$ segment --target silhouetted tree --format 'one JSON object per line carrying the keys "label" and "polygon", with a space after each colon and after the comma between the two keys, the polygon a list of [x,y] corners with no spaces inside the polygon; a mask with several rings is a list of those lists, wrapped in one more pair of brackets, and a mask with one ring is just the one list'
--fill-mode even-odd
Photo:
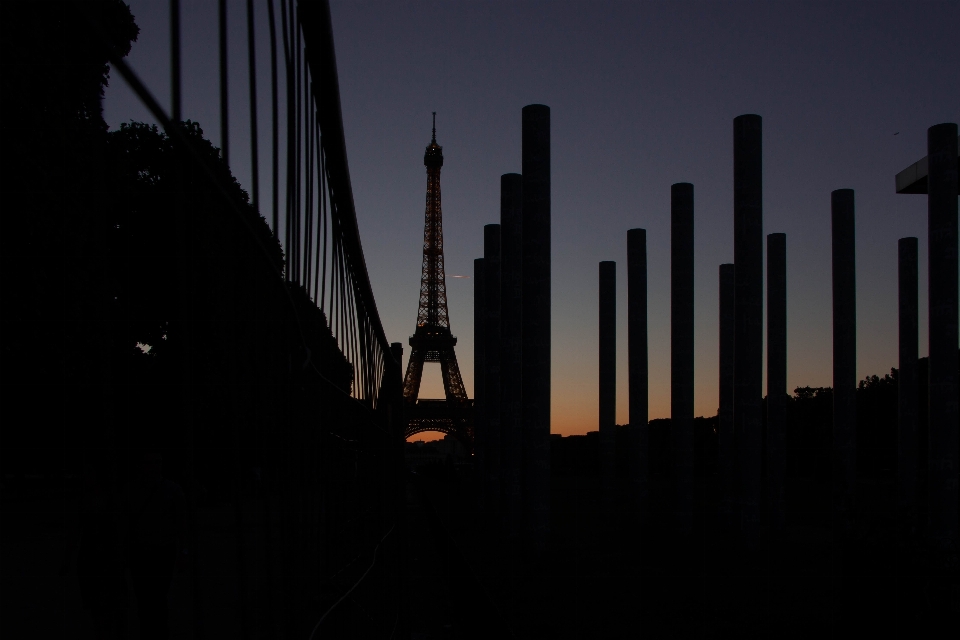
{"label": "silhouetted tree", "polygon": [[[278,242],[261,215],[250,206],[248,197],[220,157],[219,150],[204,138],[199,124],[189,121],[176,125],[191,150],[178,150],[172,139],[156,127],[140,123],[126,123],[106,136],[111,178],[110,260],[115,263],[113,293],[121,322],[115,324],[119,341],[127,350],[142,342],[161,352],[166,346],[170,323],[181,318],[177,310],[182,301],[185,275],[196,292],[192,314],[199,319],[226,318],[243,300],[224,300],[217,292],[225,289],[239,297],[243,295],[234,282],[246,283],[259,269],[267,279],[283,272],[283,254]],[[179,274],[181,259],[187,262],[189,273]]]}
{"label": "silhouetted tree", "polygon": [[857,404],[858,473],[863,477],[876,477],[893,478],[896,474],[897,459],[898,399],[898,369],[892,368],[890,373],[880,377],[876,375],[868,376],[859,382],[856,394]]}
{"label": "silhouetted tree", "polygon": [[[63,446],[66,422],[93,418],[98,425],[108,421],[111,380],[107,320],[109,314],[106,253],[106,212],[102,195],[109,181],[104,168],[106,129],[100,101],[108,81],[106,45],[125,56],[139,31],[127,6],[118,0],[0,2],[0,145],[5,157],[0,177],[0,229],[0,355],[4,373],[2,402],[8,415],[0,444],[5,468],[26,458],[26,452],[46,451],[34,456],[44,473],[52,475],[77,458],[55,455],[50,446]],[[70,440],[69,445],[92,445],[88,440]]]}
{"label": "silhouetted tree", "polygon": [[831,387],[797,387],[787,406],[787,430],[786,437],[787,459],[787,476],[794,477],[800,476],[814,479],[820,483],[829,482],[830,476],[830,444],[832,440],[832,414],[833,392]]}

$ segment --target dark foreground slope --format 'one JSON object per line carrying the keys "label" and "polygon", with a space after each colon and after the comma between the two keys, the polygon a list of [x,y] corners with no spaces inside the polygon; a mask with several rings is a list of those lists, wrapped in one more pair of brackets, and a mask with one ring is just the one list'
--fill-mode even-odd
{"label": "dark foreground slope", "polygon": [[[440,554],[447,568],[465,581],[478,580],[480,587],[451,591],[438,601],[426,593],[418,597],[418,586],[411,582],[413,614],[451,606],[446,635],[425,635],[420,637],[473,637],[493,620],[507,628],[500,634],[528,638],[626,637],[649,633],[656,637],[812,637],[830,631],[867,632],[880,629],[914,634],[929,632],[955,619],[960,607],[956,567],[942,565],[919,538],[911,538],[886,505],[892,504],[893,482],[864,478],[858,487],[861,509],[852,541],[842,544],[834,534],[832,511],[814,508],[826,503],[829,487],[810,480],[793,479],[788,486],[788,500],[799,508],[789,511],[785,530],[778,535],[768,531],[757,553],[748,554],[739,549],[735,537],[725,535],[716,513],[715,477],[698,477],[698,515],[692,536],[679,537],[674,530],[665,477],[655,478],[653,493],[660,496],[646,516],[638,516],[621,496],[608,508],[599,499],[600,477],[587,473],[553,478],[552,537],[546,556],[539,562],[523,555],[517,542],[500,538],[485,519],[476,515],[469,481],[437,468],[415,484],[436,508],[447,542],[419,539],[409,545],[414,554]],[[449,599],[476,592],[469,603],[469,619]]]}

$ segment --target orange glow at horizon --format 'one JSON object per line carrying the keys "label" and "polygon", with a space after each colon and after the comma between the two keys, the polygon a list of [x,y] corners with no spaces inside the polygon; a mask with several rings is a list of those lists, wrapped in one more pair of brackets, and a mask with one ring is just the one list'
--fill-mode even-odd
{"label": "orange glow at horizon", "polygon": [[406,438],[406,442],[414,442],[418,441],[431,442],[437,440],[442,440],[447,436],[444,433],[436,431],[423,431]]}

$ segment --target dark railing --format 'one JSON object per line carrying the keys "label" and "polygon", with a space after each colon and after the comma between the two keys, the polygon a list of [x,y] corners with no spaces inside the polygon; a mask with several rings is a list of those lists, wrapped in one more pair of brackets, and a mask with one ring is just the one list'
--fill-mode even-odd
{"label": "dark railing", "polygon": [[[404,631],[401,583],[400,459],[402,442],[400,365],[385,336],[364,260],[348,167],[330,13],[327,1],[268,0],[269,43],[256,38],[254,0],[246,3],[252,202],[240,201],[229,173],[230,105],[227,99],[227,2],[219,1],[221,167],[204,156],[182,115],[180,2],[170,0],[172,100],[169,113],[116,51],[109,62],[162,126],[179,155],[199,167],[226,216],[184,222],[179,228],[185,255],[209,254],[219,276],[204,285],[186,285],[195,270],[181,260],[178,289],[195,291],[182,299],[175,337],[183,346],[178,378],[187,451],[176,466],[192,504],[192,621],[194,637],[231,634],[246,637],[390,637]],[[260,192],[258,132],[256,47],[270,47],[271,134],[270,199]],[[191,346],[212,339],[231,346],[201,358]],[[272,232],[272,238],[257,227],[261,212]],[[280,173],[281,145],[286,151],[286,175]],[[286,95],[278,92],[278,59]],[[277,263],[275,241],[282,247],[284,262]],[[109,42],[98,23],[89,27]]]}

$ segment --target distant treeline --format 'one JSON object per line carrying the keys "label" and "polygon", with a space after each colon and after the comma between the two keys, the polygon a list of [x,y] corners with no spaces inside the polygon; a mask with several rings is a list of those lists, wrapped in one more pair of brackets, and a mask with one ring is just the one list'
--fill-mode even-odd
{"label": "distant treeline", "polygon": [[[859,478],[894,479],[897,471],[898,395],[898,370],[894,368],[883,377],[872,375],[860,381],[857,391],[857,466]],[[831,387],[797,387],[787,406],[786,456],[788,478],[800,479],[828,485],[831,472],[833,391]],[[599,431],[594,431],[582,436],[553,437],[551,468],[555,476],[599,476]],[[719,417],[694,418],[695,470],[698,478],[708,478],[717,474]],[[669,478],[673,458],[669,418],[649,421],[649,458],[651,475]],[[928,358],[920,358],[918,366],[918,377],[920,452],[927,448]],[[628,425],[617,425],[617,472],[621,482],[627,481]],[[926,478],[926,455],[921,455],[920,478]],[[766,398],[764,398],[764,435],[766,430]]]}

